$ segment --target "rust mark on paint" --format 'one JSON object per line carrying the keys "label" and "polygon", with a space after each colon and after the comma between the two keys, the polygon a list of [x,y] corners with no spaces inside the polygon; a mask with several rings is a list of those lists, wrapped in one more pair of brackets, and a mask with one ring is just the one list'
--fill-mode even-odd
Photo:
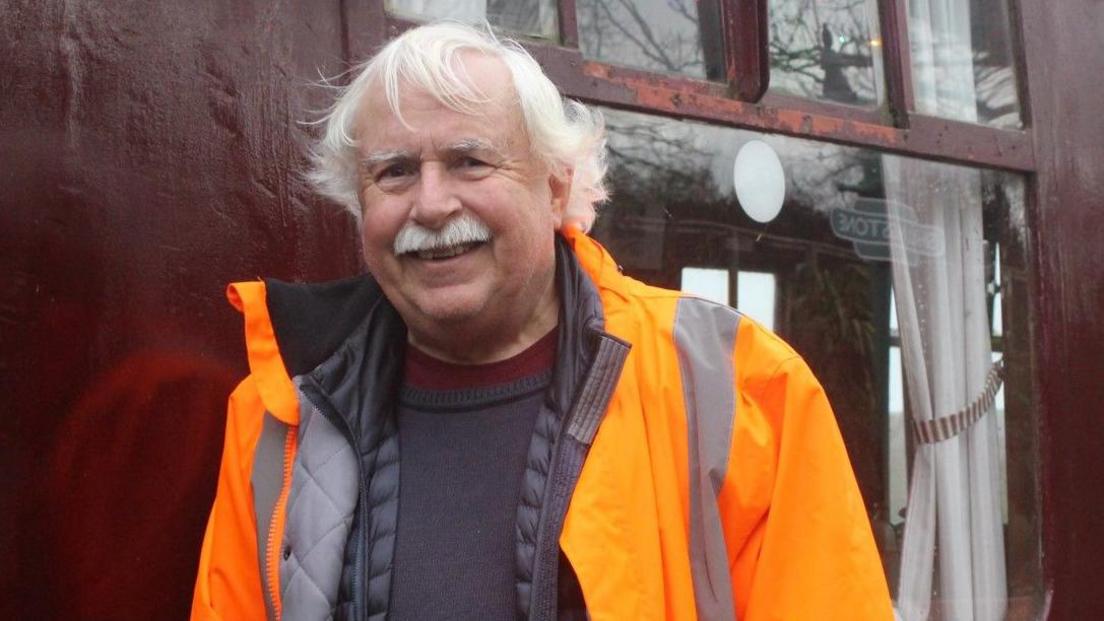
{"label": "rust mark on paint", "polygon": [[[758,131],[783,134],[917,156],[927,156],[948,161],[1026,171],[1034,170],[1032,137],[1026,131],[1000,130],[912,114],[907,127],[894,126],[878,111],[785,96],[768,96],[763,102],[752,104],[735,99],[726,85],[682,76],[657,74],[580,58],[573,67],[557,73],[558,82],[568,96],[595,104],[616,106],[646,113],[663,113],[677,117],[722,124]],[[564,60],[551,53],[547,59],[550,65],[564,70]]]}
{"label": "rust mark on paint", "polygon": [[[790,109],[782,109],[748,103],[727,97],[721,85],[696,83],[687,79],[665,76],[640,76],[616,70],[607,65],[599,63],[586,63],[583,70],[589,77],[625,87],[631,96],[622,103],[642,109],[652,109],[705,120],[725,122],[776,132],[857,141],[878,146],[903,148],[908,138],[905,131],[894,127],[845,119]],[[691,83],[696,88],[685,88]]]}

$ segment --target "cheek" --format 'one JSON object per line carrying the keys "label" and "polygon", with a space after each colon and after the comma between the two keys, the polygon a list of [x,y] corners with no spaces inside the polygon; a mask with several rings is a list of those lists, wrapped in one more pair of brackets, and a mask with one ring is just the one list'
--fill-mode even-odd
{"label": "cheek", "polygon": [[362,219],[360,233],[362,244],[366,253],[374,251],[379,242],[379,237],[377,233],[378,225],[365,215]]}
{"label": "cheek", "polygon": [[388,258],[392,256],[392,250],[395,233],[386,227],[386,223],[377,218],[370,217],[368,213],[365,213],[362,220],[360,232],[361,246],[366,265],[374,272],[383,267]]}
{"label": "cheek", "polygon": [[392,204],[385,200],[378,200],[371,202],[366,202],[362,210],[361,225],[361,238],[365,245],[378,245],[385,242],[389,244],[394,238],[403,223],[403,215],[396,205]]}

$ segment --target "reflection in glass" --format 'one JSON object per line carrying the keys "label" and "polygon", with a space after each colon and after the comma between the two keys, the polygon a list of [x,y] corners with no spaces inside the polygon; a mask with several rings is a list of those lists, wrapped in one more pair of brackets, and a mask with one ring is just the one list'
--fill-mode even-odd
{"label": "reflection in glass", "polygon": [[[1006,451],[1000,451],[999,456],[1000,488],[1002,493],[1000,495],[1000,506],[1002,523],[1007,525],[1008,521],[1007,466],[1007,455]],[[1004,389],[1002,385],[995,398],[995,406],[998,441],[998,446],[1006,446],[1006,432]],[[991,356],[994,363],[1002,359],[1002,352],[993,351]]]}
{"label": "reflection in glass", "polygon": [[907,505],[908,485],[907,460],[907,431],[904,403],[904,388],[900,346],[890,346],[888,377],[889,452],[888,479],[889,494],[886,520],[895,527],[899,527],[903,522]]}
{"label": "reflection in glass", "polygon": [[387,10],[395,15],[423,20],[434,19],[450,19],[472,24],[480,24],[485,20],[498,29],[530,37],[558,39],[558,25],[557,6],[555,0],[387,0]]}
{"label": "reflection in glass", "polygon": [[1022,126],[1014,66],[1008,13],[1006,0],[970,0],[966,2],[948,2],[937,0],[909,0],[909,35],[911,47],[912,77],[916,112],[962,121],[1011,128]]}
{"label": "reflection in glass", "polygon": [[651,71],[685,75],[698,78],[724,79],[718,3],[687,0],[577,0],[576,9],[581,52],[589,58]]}
{"label": "reflection in glass", "polygon": [[681,290],[708,300],[727,305],[731,303],[729,292],[729,272],[725,270],[706,268],[684,267],[682,271],[681,282]]}
{"label": "reflection in glass", "polygon": [[887,471],[887,505],[883,510],[883,515],[873,517],[887,535],[892,531],[892,537],[886,536],[882,537],[881,551],[889,585],[896,594],[899,579],[900,557],[900,537],[903,530],[908,502],[908,460],[910,427],[908,415],[904,405],[904,378],[901,359],[901,352],[895,326],[890,325],[891,342],[896,344],[889,346],[887,398],[887,450],[888,454]]}
{"label": "reflection in glass", "polygon": [[[963,618],[966,609],[994,613],[1007,609],[1009,618],[1023,618],[1037,608],[1041,579],[1035,416],[1028,334],[1027,294],[1028,266],[1022,178],[1014,175],[922,161],[855,148],[608,110],[611,202],[601,210],[593,232],[631,276],[665,287],[680,288],[688,268],[713,271],[718,288],[721,274],[735,275],[727,281],[739,307],[764,301],[765,294],[741,287],[749,272],[773,278],[773,327],[810,363],[832,401],[899,607],[924,607],[940,618]],[[739,149],[752,139],[767,142],[780,156],[789,188],[780,215],[766,226],[753,221],[741,209],[733,187],[732,164]],[[948,415],[972,401],[991,363],[990,351],[1001,353],[1006,367],[1003,397],[975,426],[941,443],[919,446],[911,430],[913,420]],[[989,318],[1000,290],[1001,335],[991,335]],[[908,577],[927,576],[928,589],[902,589]],[[937,493],[926,497],[913,488],[927,476]],[[999,554],[984,562],[976,546],[999,547]],[[975,579],[992,587],[974,587]]]}
{"label": "reflection in glass", "polygon": [[877,0],[769,0],[771,91],[839,103],[875,107],[881,102],[884,90]]}
{"label": "reflection in glass", "polygon": [[775,299],[775,276],[771,273],[740,271],[737,276],[737,308],[745,315],[757,321],[769,329],[774,331]]}

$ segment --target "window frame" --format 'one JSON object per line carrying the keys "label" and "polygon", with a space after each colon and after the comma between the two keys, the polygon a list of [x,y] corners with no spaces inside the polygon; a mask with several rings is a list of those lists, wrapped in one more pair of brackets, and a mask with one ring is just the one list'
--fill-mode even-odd
{"label": "window frame", "polygon": [[[766,55],[767,0],[718,0],[722,18],[727,84],[641,70],[585,58],[580,51],[575,0],[558,0],[560,44],[532,39],[520,39],[565,95],[587,103],[859,147],[930,160],[1023,173],[1037,172],[1036,152],[1029,112],[1022,35],[1018,27],[1019,0],[1009,0],[1010,32],[1023,129],[1006,129],[916,114],[912,90],[906,0],[878,0],[887,101],[879,108],[864,108],[768,92],[757,100],[764,78],[769,81],[769,59]],[[420,23],[386,13],[385,0],[366,0],[360,3],[344,3],[346,46],[350,58],[366,58],[377,46]],[[727,41],[753,39],[756,43],[733,49]],[[753,21],[754,27],[739,26]],[[763,55],[753,56],[757,48]]]}

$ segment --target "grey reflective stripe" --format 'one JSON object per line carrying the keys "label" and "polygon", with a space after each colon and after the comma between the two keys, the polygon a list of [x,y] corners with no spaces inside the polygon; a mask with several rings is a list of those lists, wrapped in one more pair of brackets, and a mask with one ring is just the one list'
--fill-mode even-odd
{"label": "grey reflective stripe", "polygon": [[598,345],[592,364],[579,394],[567,433],[586,446],[590,445],[601,421],[616,384],[620,377],[630,346],[608,334],[602,334],[597,337]]}
{"label": "grey reflective stripe", "polygon": [[702,620],[733,620],[735,613],[726,546],[717,501],[727,469],[735,411],[733,352],[740,316],[731,308],[701,299],[681,298],[676,309],[674,330],[687,417],[690,488],[690,558],[698,618]]}
{"label": "grey reflective stripe", "polygon": [[270,526],[283,483],[284,466],[283,461],[289,427],[277,419],[270,413],[266,412],[263,419],[262,430],[255,449],[251,477],[254,506],[257,527],[258,559],[267,620],[274,621],[275,617],[273,606],[273,585],[268,584],[266,566],[267,548]]}

